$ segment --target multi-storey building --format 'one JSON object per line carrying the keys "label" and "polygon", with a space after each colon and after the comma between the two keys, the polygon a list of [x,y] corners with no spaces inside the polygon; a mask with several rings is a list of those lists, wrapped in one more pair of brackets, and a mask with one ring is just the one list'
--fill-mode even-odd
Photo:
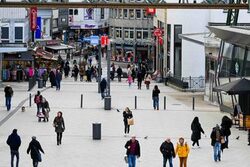
{"label": "multi-storey building", "polygon": [[[153,63],[155,42],[152,36],[153,24],[153,20],[152,16],[147,14],[146,9],[110,9],[110,16],[109,20],[110,32],[109,34],[112,40],[112,56],[113,60],[117,61],[134,62],[143,61],[147,61],[152,71]],[[130,2],[138,3],[141,1],[130,0]]]}

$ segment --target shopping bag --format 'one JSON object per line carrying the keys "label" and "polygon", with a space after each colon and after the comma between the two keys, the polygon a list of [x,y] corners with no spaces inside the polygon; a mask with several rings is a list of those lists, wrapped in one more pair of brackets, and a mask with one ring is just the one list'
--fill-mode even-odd
{"label": "shopping bag", "polygon": [[134,119],[133,118],[129,118],[128,120],[127,118],[128,125],[134,125]]}

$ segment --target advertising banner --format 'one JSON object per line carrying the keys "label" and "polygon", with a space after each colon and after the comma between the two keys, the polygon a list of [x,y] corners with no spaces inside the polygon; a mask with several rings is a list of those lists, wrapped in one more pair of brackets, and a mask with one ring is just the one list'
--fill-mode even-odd
{"label": "advertising banner", "polygon": [[41,32],[42,34],[41,27],[42,29],[41,24],[41,17],[37,17],[37,26],[35,34],[35,38],[37,39],[41,39]]}
{"label": "advertising banner", "polygon": [[94,20],[94,8],[87,8],[86,10],[85,8],[84,19],[85,20]]}
{"label": "advertising banner", "polygon": [[30,10],[30,27],[31,31],[36,31],[37,27],[37,7],[31,7]]}

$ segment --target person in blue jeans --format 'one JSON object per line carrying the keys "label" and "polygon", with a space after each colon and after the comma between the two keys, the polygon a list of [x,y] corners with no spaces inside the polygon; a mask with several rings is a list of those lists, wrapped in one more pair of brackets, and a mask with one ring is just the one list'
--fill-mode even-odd
{"label": "person in blue jeans", "polygon": [[5,94],[6,102],[7,111],[9,111],[11,108],[11,101],[13,94],[13,90],[11,86],[9,85],[7,85],[4,90]]}
{"label": "person in blue jeans", "polygon": [[138,141],[137,139],[136,141],[136,136],[134,135],[132,135],[132,138],[128,141],[127,142],[125,145],[125,147],[127,150],[126,154],[128,158],[128,167],[136,167],[136,158],[139,158],[140,156],[140,145]]}
{"label": "person in blue jeans", "polygon": [[13,129],[11,136],[10,134],[6,142],[9,145],[11,154],[11,167],[14,167],[14,157],[16,157],[16,167],[18,167],[19,163],[19,148],[21,144],[21,139],[19,135],[17,133],[17,129]]}
{"label": "person in blue jeans", "polygon": [[55,79],[56,77],[56,90],[58,90],[59,91],[61,87],[61,85],[62,75],[59,69],[57,69]]}
{"label": "person in blue jeans", "polygon": [[173,163],[172,162],[174,157],[175,159],[175,152],[173,144],[170,139],[171,138],[168,138],[161,144],[160,149],[161,154],[162,152],[163,158],[163,167],[167,167],[166,166],[167,161],[169,161],[169,167],[173,167]]}
{"label": "person in blue jeans", "polygon": [[221,161],[221,142],[224,137],[223,138],[223,134],[218,124],[217,123],[216,127],[214,127],[210,136],[211,140],[211,145],[213,146],[214,156],[214,160],[215,162],[220,161]]}
{"label": "person in blue jeans", "polygon": [[159,97],[160,91],[157,85],[155,85],[152,93],[153,105],[154,110],[157,110],[155,109],[159,110]]}

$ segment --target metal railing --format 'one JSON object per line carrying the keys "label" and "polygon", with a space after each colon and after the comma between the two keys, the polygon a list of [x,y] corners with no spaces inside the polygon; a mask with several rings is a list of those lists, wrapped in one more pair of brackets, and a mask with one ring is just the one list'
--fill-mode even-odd
{"label": "metal railing", "polygon": [[199,77],[193,77],[189,76],[191,77],[183,77],[182,80],[183,82],[187,82],[188,84],[188,89],[204,89],[205,87],[205,77],[201,76]]}

